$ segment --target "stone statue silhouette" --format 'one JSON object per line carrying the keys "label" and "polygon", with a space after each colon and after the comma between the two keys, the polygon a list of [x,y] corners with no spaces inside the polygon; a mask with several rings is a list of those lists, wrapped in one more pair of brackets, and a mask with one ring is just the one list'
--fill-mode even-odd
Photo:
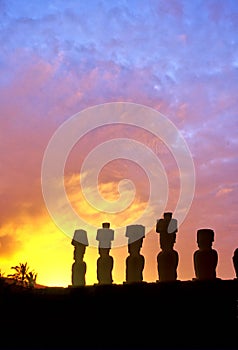
{"label": "stone statue silhouette", "polygon": [[177,269],[179,260],[179,256],[177,251],[173,248],[176,241],[176,234],[178,230],[177,227],[177,220],[172,218],[172,212],[164,212],[164,218],[157,220],[156,228],[156,232],[160,234],[160,240],[159,238],[160,246],[161,250],[157,256],[157,265],[159,281],[175,281],[177,278]]}
{"label": "stone statue silhouette", "polygon": [[144,256],[140,254],[140,251],[142,247],[143,240],[145,236],[145,227],[142,225],[129,225],[126,229],[126,237],[128,237],[128,251],[129,255],[126,260],[126,282],[129,283],[142,282],[143,280],[143,271],[145,263],[145,261]]}
{"label": "stone statue silhouette", "polygon": [[216,250],[212,249],[212,245],[214,240],[214,231],[211,229],[198,229],[197,232],[197,243],[199,249],[195,251],[193,256],[195,275],[197,280],[209,280],[216,279],[216,269],[218,261],[218,255]]}
{"label": "stone statue silhouette", "polygon": [[112,275],[113,264],[114,265],[113,257],[109,255],[111,247],[111,243],[114,239],[114,230],[110,229],[110,224],[109,222],[106,222],[102,223],[102,228],[98,229],[97,232],[96,239],[99,241],[98,250],[100,256],[97,260],[97,279],[99,284],[112,284],[113,280]]}
{"label": "stone statue silhouette", "polygon": [[233,255],[232,259],[234,268],[235,270],[236,278],[238,278],[238,248],[236,248]]}
{"label": "stone statue silhouette", "polygon": [[88,242],[87,233],[85,230],[79,229],[81,230],[75,230],[73,239],[72,239],[71,243],[74,247],[74,258],[75,262],[72,265],[72,272],[71,277],[72,285],[75,286],[84,286],[86,283],[85,279],[86,271],[86,264],[83,260],[84,255],[86,250],[86,246],[88,246]]}

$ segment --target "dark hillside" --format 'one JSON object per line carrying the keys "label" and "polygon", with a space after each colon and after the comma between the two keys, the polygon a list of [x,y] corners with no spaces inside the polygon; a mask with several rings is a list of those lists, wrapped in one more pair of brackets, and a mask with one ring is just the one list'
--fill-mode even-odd
{"label": "dark hillside", "polygon": [[39,289],[13,288],[3,285],[0,289],[1,321],[1,349],[84,349],[88,348],[101,349],[127,349],[131,348],[138,349],[238,349],[238,312],[237,308],[238,296],[238,280],[218,280],[212,281],[185,281],[112,285],[100,285],[62,288],[50,287]]}

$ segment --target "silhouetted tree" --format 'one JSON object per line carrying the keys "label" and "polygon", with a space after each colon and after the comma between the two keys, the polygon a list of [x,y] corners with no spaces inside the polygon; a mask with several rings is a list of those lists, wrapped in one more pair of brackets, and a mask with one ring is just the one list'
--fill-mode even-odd
{"label": "silhouetted tree", "polygon": [[26,276],[26,280],[28,288],[29,287],[35,287],[37,277],[37,273],[35,273],[32,271],[30,271]]}
{"label": "silhouetted tree", "polygon": [[22,286],[33,287],[35,286],[37,275],[34,271],[29,271],[29,267],[27,263],[19,263],[19,265],[15,266],[13,266],[10,268],[16,271],[14,274],[8,274],[8,277],[10,277],[14,279],[16,283],[22,285]]}

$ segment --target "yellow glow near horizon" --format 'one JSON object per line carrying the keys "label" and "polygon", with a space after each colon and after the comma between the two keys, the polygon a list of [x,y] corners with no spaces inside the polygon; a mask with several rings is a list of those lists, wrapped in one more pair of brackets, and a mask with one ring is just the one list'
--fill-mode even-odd
{"label": "yellow glow near horizon", "polygon": [[[71,244],[71,237],[66,236],[53,222],[45,219],[45,223],[41,224],[35,221],[30,222],[15,231],[15,234],[23,243],[19,249],[17,247],[13,254],[1,258],[1,271],[6,275],[12,273],[11,267],[28,261],[29,268],[37,273],[37,283],[48,286],[59,286],[66,287],[71,284],[71,270],[73,262],[73,251],[74,247]],[[122,283],[124,279],[124,264],[127,254],[127,247],[122,247],[111,250],[111,254],[114,259],[114,271],[113,275],[114,283]],[[98,256],[98,249],[95,247],[87,247],[84,258],[87,265],[86,280],[86,285],[92,285],[97,283],[96,272],[96,264]],[[42,222],[44,222],[42,217]]]}

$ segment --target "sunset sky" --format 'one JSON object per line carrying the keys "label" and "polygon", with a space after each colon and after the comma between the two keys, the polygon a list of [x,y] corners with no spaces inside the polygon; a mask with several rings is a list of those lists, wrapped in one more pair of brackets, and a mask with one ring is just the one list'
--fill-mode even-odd
{"label": "sunset sky", "polygon": [[[234,0],[177,1],[173,0],[84,1],[68,0],[0,0],[0,104],[1,108],[0,131],[0,165],[0,270],[6,275],[11,272],[11,266],[27,261],[30,267],[38,273],[37,283],[50,286],[67,286],[71,284],[71,268],[73,261],[73,248],[71,240],[75,227],[68,222],[68,232],[63,232],[55,223],[47,208],[42,191],[41,179],[42,165],[46,149],[55,132],[75,115],[94,106],[115,102],[128,102],[146,106],[165,116],[184,138],[191,153],[195,171],[195,191],[192,203],[184,220],[179,227],[175,248],[179,254],[178,279],[189,280],[194,277],[193,254],[197,248],[196,231],[201,228],[213,228],[215,233],[214,249],[218,252],[217,276],[223,279],[233,279],[235,274],[232,262],[233,251],[238,247],[238,184],[237,180],[238,166],[238,2]],[[133,182],[136,193],[133,203],[124,211],[117,215],[98,211],[86,203],[80,188],[80,175],[86,178],[86,191],[94,195],[93,186],[87,173],[81,173],[81,167],[89,152],[97,148],[99,162],[106,154],[96,147],[105,142],[119,138],[133,139],[151,150],[164,167],[168,182],[168,200],[165,210],[174,212],[179,195],[179,170],[173,156],[161,139],[150,133],[134,126],[120,124],[112,125],[108,117],[107,124],[97,128],[84,135],[72,149],[65,164],[64,182],[69,201],[74,209],[94,226],[99,228],[104,220],[111,222],[111,227],[126,225],[144,210],[148,201],[150,180],[146,173],[153,161],[142,154],[139,164],[127,159],[115,159],[102,168],[98,178],[98,188],[103,197],[110,201],[118,199],[118,182],[126,178]],[[160,250],[158,238],[154,228],[146,234],[141,252],[145,258],[144,280],[150,282],[158,280],[156,257]],[[125,260],[128,254],[126,244],[110,249],[114,259],[113,278],[115,283],[123,283],[125,279]],[[96,263],[99,252],[94,244],[88,246],[84,257],[87,267],[86,281],[88,285],[96,283]],[[148,212],[153,223],[163,215],[153,207]],[[158,195],[163,191],[162,175],[158,174]],[[90,118],[85,115],[83,123],[90,125]],[[123,188],[129,196],[133,188]],[[133,146],[129,151],[133,157]]]}

